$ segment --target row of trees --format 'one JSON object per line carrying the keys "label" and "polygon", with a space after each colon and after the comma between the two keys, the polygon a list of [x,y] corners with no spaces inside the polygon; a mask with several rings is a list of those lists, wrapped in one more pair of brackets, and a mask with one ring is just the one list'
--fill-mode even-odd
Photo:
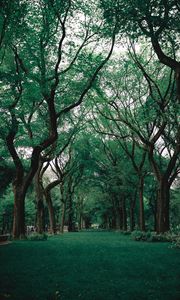
{"label": "row of trees", "polygon": [[[77,220],[81,228],[82,221],[93,222],[93,213],[105,227],[118,228],[127,230],[128,225],[133,231],[136,222],[141,230],[146,230],[146,208],[150,207],[149,213],[154,219],[154,229],[158,232],[167,232],[170,228],[170,208],[172,197],[171,187],[177,188],[179,169],[180,136],[178,118],[180,94],[180,66],[178,59],[179,16],[180,12],[178,1],[139,1],[112,1],[104,0],[91,2],[38,0],[31,3],[27,1],[13,1],[3,0],[0,18],[0,46],[1,124],[0,138],[1,148],[1,178],[7,175],[7,180],[2,180],[1,194],[13,178],[14,207],[13,224],[13,237],[18,238],[25,235],[25,201],[28,191],[34,186],[36,209],[36,225],[39,233],[45,230],[44,200],[49,213],[50,232],[55,233],[59,210],[61,215],[61,232],[64,224],[68,223],[69,231],[74,230]],[[59,190],[60,203],[55,210],[53,192]]]}
{"label": "row of trees", "polygon": [[[83,228],[87,228],[92,224],[98,224],[102,228],[111,229],[132,230],[136,229],[147,230],[153,230],[157,231],[157,198],[158,186],[152,172],[147,157],[144,162],[143,169],[144,172],[143,181],[140,186],[139,178],[132,162],[129,158],[129,154],[123,149],[118,140],[105,140],[100,136],[93,136],[93,131],[85,134],[83,133],[78,133],[78,137],[67,147],[63,154],[50,163],[51,165],[46,172],[42,168],[39,182],[35,179],[28,192],[26,203],[26,219],[27,225],[35,225],[39,234],[48,228],[53,235],[57,231],[63,232],[64,225],[68,226],[68,230],[72,231]],[[1,211],[7,212],[4,216],[4,226],[6,230],[11,228],[13,205],[13,194],[9,188],[1,200]],[[177,187],[170,191],[170,222],[171,228],[176,228],[179,223],[179,210],[178,199],[179,195]],[[134,159],[136,164],[141,163],[142,151],[135,147],[134,152]],[[132,150],[132,146],[129,142],[128,151]]]}

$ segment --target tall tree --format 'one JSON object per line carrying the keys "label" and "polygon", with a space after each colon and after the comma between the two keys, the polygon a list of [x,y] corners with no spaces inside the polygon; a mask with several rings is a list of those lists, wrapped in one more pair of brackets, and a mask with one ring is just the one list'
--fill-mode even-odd
{"label": "tall tree", "polygon": [[[19,36],[9,46],[11,52],[11,56],[14,55],[14,61],[8,71],[9,77],[3,82],[4,86],[2,89],[9,88],[9,79],[11,82],[11,101],[5,104],[3,112],[8,124],[8,131],[5,138],[8,150],[14,162],[16,169],[16,174],[13,186],[15,198],[13,235],[16,239],[25,234],[24,201],[27,190],[38,168],[40,155],[44,150],[54,144],[58,136],[58,118],[62,119],[64,115],[74,108],[80,105],[91,88],[98,74],[109,59],[112,53],[115,39],[115,31],[113,30],[110,49],[106,56],[98,55],[94,55],[95,58],[91,64],[91,70],[87,71],[85,77],[81,72],[81,59],[80,54],[84,49],[83,56],[88,57],[88,62],[94,50],[88,45],[96,40],[94,40],[97,35],[97,27],[100,31],[100,25],[96,26],[95,31],[93,33],[94,20],[91,19],[88,14],[92,7],[90,6],[85,10],[83,5],[76,6],[74,2],[69,0],[60,2],[45,1],[29,2],[27,7],[27,11],[24,21],[24,28]],[[25,171],[23,163],[20,156],[19,150],[22,146],[20,136],[20,126],[26,134],[26,138],[30,139],[28,154],[30,162],[28,171]],[[72,29],[77,20],[77,15],[81,14],[83,22],[77,22],[77,30]],[[44,132],[37,132],[37,124],[44,127]],[[31,94],[27,93],[29,86],[33,87],[32,88]],[[76,77],[72,80],[75,71],[76,69]],[[6,52],[6,61],[8,58],[8,53]],[[5,115],[8,110],[8,117]],[[85,47],[90,49],[85,51]],[[40,125],[40,119],[43,125]]]}
{"label": "tall tree", "polygon": [[[172,184],[179,171],[179,154],[180,150],[179,139],[179,128],[177,116],[178,108],[174,99],[175,95],[173,78],[166,68],[160,69],[157,62],[153,61],[154,68],[152,73],[149,62],[145,69],[141,62],[142,58],[133,53],[133,63],[124,63],[124,69],[125,73],[122,78],[122,64],[121,67],[121,74],[118,73],[119,82],[114,81],[112,85],[108,85],[111,90],[111,96],[109,101],[105,101],[108,107],[102,111],[102,100],[99,106],[99,113],[101,110],[101,115],[111,122],[115,124],[116,134],[122,124],[127,127],[129,131],[135,137],[135,141],[141,148],[143,144],[148,154],[150,163],[159,187],[159,192],[157,206],[157,232],[164,232],[169,230],[169,191]],[[166,160],[164,157],[167,150]],[[173,141],[171,138],[171,133],[173,136]],[[134,62],[137,67],[134,66]],[[140,74],[138,70],[140,68]],[[164,84],[162,86],[162,80]]]}

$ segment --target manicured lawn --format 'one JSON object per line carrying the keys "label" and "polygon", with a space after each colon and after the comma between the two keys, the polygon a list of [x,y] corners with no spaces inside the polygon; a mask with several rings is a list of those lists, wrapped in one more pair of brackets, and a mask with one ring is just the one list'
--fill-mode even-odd
{"label": "manicured lawn", "polygon": [[[0,246],[0,300],[6,299],[15,300],[33,300],[37,299],[46,300],[50,299],[71,300],[83,299],[84,300],[140,300],[180,300],[180,251],[176,249],[171,249],[167,243],[155,243],[137,242],[131,241],[130,236],[124,236],[119,233],[113,232],[84,232],[80,233],[67,233],[62,236],[49,237],[48,241],[24,241],[14,242],[8,245]],[[58,290],[61,296],[56,299],[55,294]]]}

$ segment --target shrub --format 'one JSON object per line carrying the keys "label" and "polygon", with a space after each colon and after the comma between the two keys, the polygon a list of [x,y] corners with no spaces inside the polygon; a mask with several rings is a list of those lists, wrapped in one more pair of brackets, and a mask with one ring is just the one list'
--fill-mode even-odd
{"label": "shrub", "polygon": [[168,241],[172,242],[176,241],[176,240],[179,236],[180,239],[180,236],[177,234],[179,233],[172,232],[168,232],[164,235],[166,235]]}
{"label": "shrub", "polygon": [[172,248],[175,248],[180,249],[180,236],[176,237],[177,238],[173,241],[172,245]]}
{"label": "shrub", "polygon": [[175,234],[171,232],[169,232],[162,234],[156,234],[158,233],[148,231],[148,232],[137,231],[133,231],[131,235],[133,240],[140,241],[157,242],[176,242],[179,237]]}
{"label": "shrub", "polygon": [[168,242],[169,240],[169,238],[165,235],[167,234],[159,234],[153,233],[151,237],[151,241],[154,242]]}
{"label": "shrub", "polygon": [[43,241],[47,240],[48,237],[47,234],[43,233],[44,234],[35,233],[33,233],[27,236],[27,240],[32,241]]}
{"label": "shrub", "polygon": [[178,236],[178,235],[172,232],[167,232],[163,234],[155,234],[154,232],[152,241],[165,242],[175,242],[177,240]]}
{"label": "shrub", "polygon": [[147,235],[146,237],[147,233],[146,232],[140,231],[133,231],[131,234],[132,239],[136,241],[141,241],[142,240],[143,241],[147,240]]}
{"label": "shrub", "polygon": [[174,244],[176,248],[180,249],[180,237],[178,237],[174,243]]}

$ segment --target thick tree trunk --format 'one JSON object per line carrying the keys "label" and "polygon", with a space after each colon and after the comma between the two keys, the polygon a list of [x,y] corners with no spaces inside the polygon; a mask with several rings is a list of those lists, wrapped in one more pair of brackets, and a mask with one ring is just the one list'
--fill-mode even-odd
{"label": "thick tree trunk", "polygon": [[65,219],[66,205],[64,201],[63,200],[62,205],[61,217],[61,221],[60,232],[63,233],[64,231],[64,227]]}
{"label": "thick tree trunk", "polygon": [[170,188],[168,183],[167,180],[163,179],[161,179],[159,183],[159,190],[157,204],[157,222],[156,220],[157,226],[157,231],[158,233],[162,233],[166,232],[170,230],[169,217],[169,210],[170,192]]}
{"label": "thick tree trunk", "polygon": [[139,226],[141,231],[145,231],[145,225],[144,210],[144,202],[143,198],[144,188],[144,177],[140,177],[139,182]]}
{"label": "thick tree trunk", "polygon": [[176,83],[177,97],[179,104],[180,102],[180,63],[179,66],[176,70],[175,75],[176,79]]}
{"label": "thick tree trunk", "polygon": [[44,216],[45,218],[44,213],[44,206],[43,199],[37,199],[37,213],[36,224],[37,232],[41,234],[42,233],[45,231],[45,223]]}
{"label": "thick tree trunk", "polygon": [[14,207],[13,226],[13,238],[17,239],[20,238],[24,238],[26,233],[25,226],[25,192],[23,191],[23,187],[18,186],[14,185],[13,187],[14,193]]}
{"label": "thick tree trunk", "polygon": [[157,233],[162,233],[166,232],[170,230],[169,217],[169,213],[170,191],[170,187],[175,177],[176,173],[172,174],[174,168],[177,160],[178,159],[179,149],[179,143],[175,149],[174,153],[169,162],[165,172],[163,174],[153,157],[153,147],[151,146],[149,154],[149,158],[155,175],[158,183],[158,193],[156,211],[156,229]]}
{"label": "thick tree trunk", "polygon": [[45,231],[45,220],[44,209],[43,194],[43,190],[41,185],[39,176],[39,172],[41,168],[41,166],[36,173],[34,180],[35,185],[36,197],[37,213],[36,224],[37,232],[41,234],[42,233]]}
{"label": "thick tree trunk", "polygon": [[71,232],[75,231],[74,216],[74,212],[72,199],[71,195],[69,195],[68,204],[68,231]]}
{"label": "thick tree trunk", "polygon": [[83,219],[82,221],[82,215],[80,212],[78,220],[78,230],[81,230],[82,228]]}
{"label": "thick tree trunk", "polygon": [[68,215],[68,231],[71,232],[75,231],[73,220],[73,216],[72,212],[69,212]]}
{"label": "thick tree trunk", "polygon": [[52,202],[51,195],[50,196],[50,191],[49,191],[45,193],[45,196],[47,204],[49,216],[50,229],[50,233],[52,234],[56,234],[56,223],[54,209]]}
{"label": "thick tree trunk", "polygon": [[154,219],[154,230],[156,233],[157,229],[157,205],[159,194],[159,190],[157,190],[156,193],[155,197],[153,196],[150,201],[149,204],[151,208]]}

